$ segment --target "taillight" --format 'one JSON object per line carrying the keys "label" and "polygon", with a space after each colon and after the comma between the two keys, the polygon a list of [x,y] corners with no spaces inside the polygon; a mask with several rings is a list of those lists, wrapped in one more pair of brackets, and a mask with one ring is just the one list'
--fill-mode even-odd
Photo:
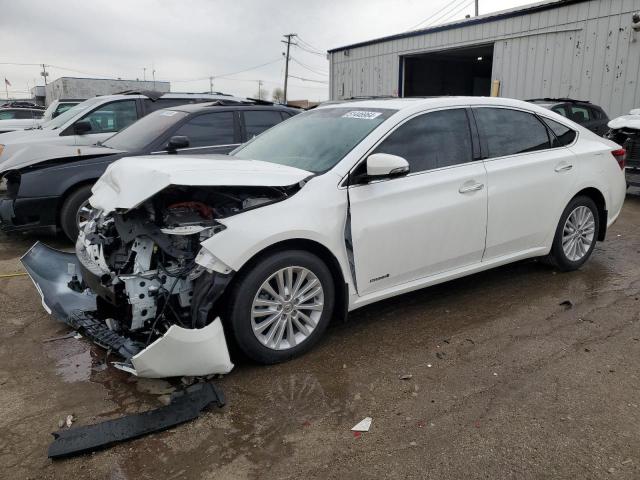
{"label": "taillight", "polygon": [[613,156],[617,162],[621,170],[624,170],[625,166],[626,156],[626,150],[623,148],[619,149],[617,149],[611,152]]}

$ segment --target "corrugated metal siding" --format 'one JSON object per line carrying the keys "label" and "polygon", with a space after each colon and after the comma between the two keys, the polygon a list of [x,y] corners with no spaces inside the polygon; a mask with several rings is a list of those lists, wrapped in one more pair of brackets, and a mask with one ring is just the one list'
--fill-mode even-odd
{"label": "corrugated metal siding", "polygon": [[567,97],[589,100],[602,106],[612,118],[640,105],[640,90],[637,86],[640,73],[640,33],[633,32],[631,25],[631,14],[640,10],[640,0],[592,0],[585,2],[565,5],[553,9],[420,35],[384,41],[330,54],[331,99],[371,95],[398,95],[401,56],[489,43],[494,43],[493,78],[501,81],[501,96],[524,99],[538,97]]}

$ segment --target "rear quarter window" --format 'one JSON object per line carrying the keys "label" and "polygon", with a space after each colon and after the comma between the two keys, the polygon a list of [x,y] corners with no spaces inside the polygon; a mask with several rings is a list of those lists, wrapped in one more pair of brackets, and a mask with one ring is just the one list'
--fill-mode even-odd
{"label": "rear quarter window", "polygon": [[569,145],[575,140],[577,133],[573,130],[568,127],[557,122],[543,117],[543,120],[547,125],[552,132],[554,137],[552,140],[552,147],[557,147]]}

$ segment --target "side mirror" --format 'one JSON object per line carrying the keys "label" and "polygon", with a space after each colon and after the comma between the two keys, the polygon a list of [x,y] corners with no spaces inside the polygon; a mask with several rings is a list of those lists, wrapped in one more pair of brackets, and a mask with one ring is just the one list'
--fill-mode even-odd
{"label": "side mirror", "polygon": [[176,153],[178,149],[188,148],[190,143],[188,136],[172,136],[169,140],[166,150],[170,153]]}
{"label": "side mirror", "polygon": [[367,172],[367,176],[373,179],[387,177],[401,176],[409,173],[410,169],[408,162],[402,157],[394,155],[382,153],[374,153],[367,158],[366,162]]}
{"label": "side mirror", "polygon": [[74,134],[79,135],[83,135],[91,131],[92,127],[90,122],[85,120],[83,120],[76,122],[73,126]]}

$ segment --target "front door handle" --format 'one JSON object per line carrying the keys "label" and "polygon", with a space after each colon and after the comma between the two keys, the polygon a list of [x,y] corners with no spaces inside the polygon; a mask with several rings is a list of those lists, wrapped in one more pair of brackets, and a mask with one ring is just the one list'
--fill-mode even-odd
{"label": "front door handle", "polygon": [[555,172],[559,173],[562,172],[571,170],[573,167],[574,166],[570,164],[566,164],[564,165],[560,165],[555,168]]}
{"label": "front door handle", "polygon": [[484,184],[478,183],[474,184],[470,185],[466,184],[462,185],[459,189],[459,193],[463,194],[481,190],[484,188]]}

